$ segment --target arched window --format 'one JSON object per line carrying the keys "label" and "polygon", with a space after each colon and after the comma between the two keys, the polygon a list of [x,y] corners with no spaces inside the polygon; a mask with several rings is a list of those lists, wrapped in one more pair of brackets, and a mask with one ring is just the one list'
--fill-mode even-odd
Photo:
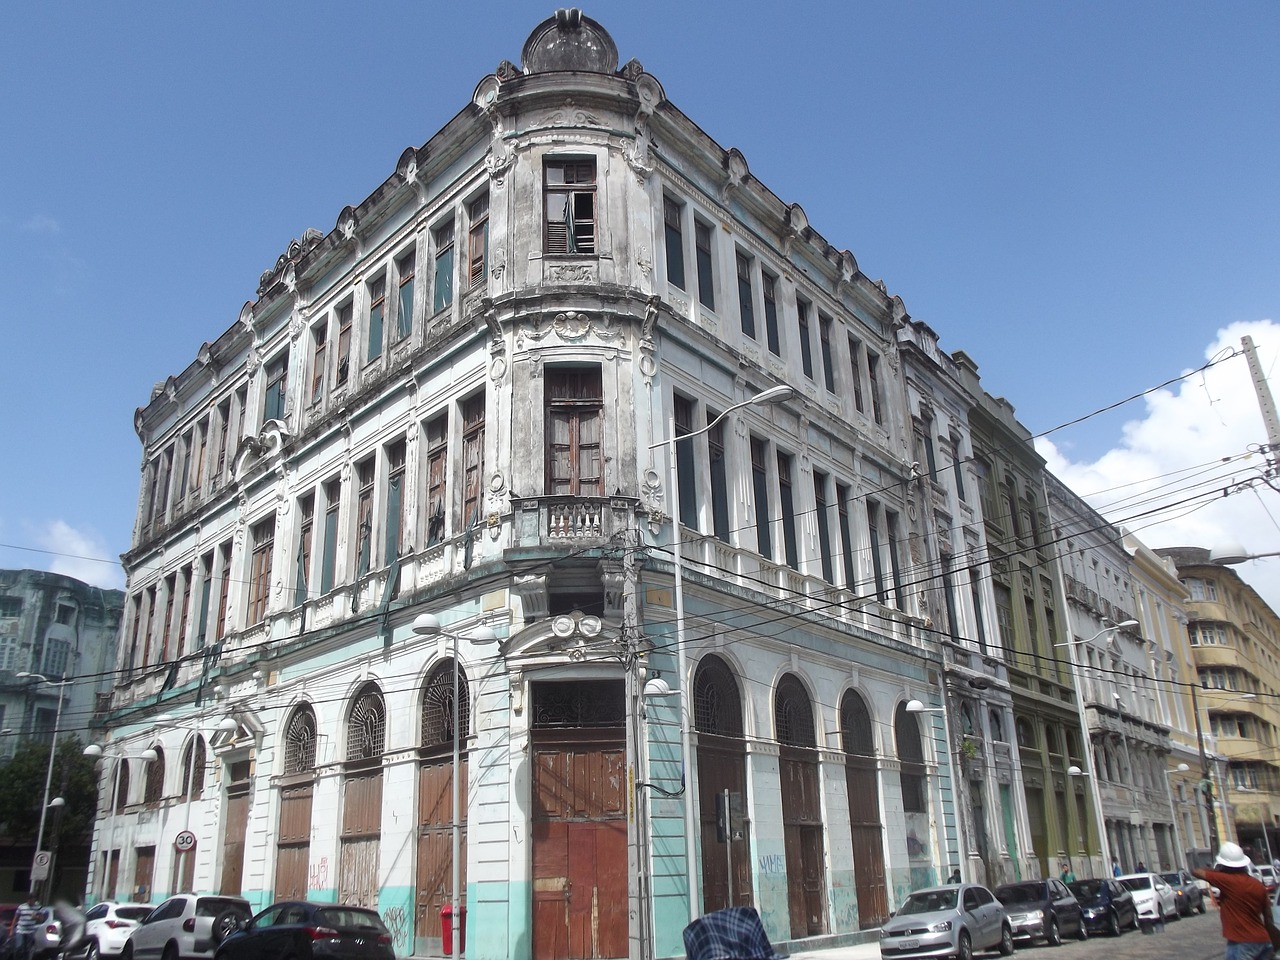
{"label": "arched window", "polygon": [[816,739],[812,708],[807,692],[797,677],[788,673],[780,680],[775,696],[774,707],[776,739],[782,744],[800,747],[816,747]]}
{"label": "arched window", "polygon": [[977,732],[974,712],[972,704],[966,700],[961,702],[960,716],[961,722],[961,731],[964,736],[974,736]]}
{"label": "arched window", "polygon": [[989,717],[991,736],[994,741],[1005,742],[1006,738],[1004,733],[1002,716],[1000,711],[996,709],[989,710]]}
{"label": "arched window", "polygon": [[[438,665],[429,677],[423,689],[421,708],[421,747],[426,748],[452,744],[454,727],[454,662],[450,660]],[[461,738],[465,740],[469,733],[470,723],[470,707],[469,688],[466,674],[463,670],[458,677],[458,715]]]}
{"label": "arched window", "polygon": [[376,684],[370,682],[358,694],[353,703],[347,724],[347,747],[346,758],[348,762],[372,759],[381,756],[384,750],[386,722],[385,707],[381,693]]}
{"label": "arched window", "polygon": [[182,768],[181,801],[186,801],[202,798],[207,764],[207,751],[204,738],[197,733],[187,745],[183,757]]}
{"label": "arched window", "polygon": [[1015,731],[1019,747],[1034,750],[1038,746],[1034,728],[1030,722],[1024,717],[1018,717],[1015,721]]}
{"label": "arched window", "polygon": [[308,772],[314,769],[316,757],[316,747],[317,725],[313,709],[310,705],[304,704],[296,708],[286,727],[284,741],[284,775],[292,775]]}
{"label": "arched window", "polygon": [[849,690],[843,695],[840,708],[840,720],[842,740],[842,747],[845,753],[861,756],[875,756],[875,747],[870,712],[863,698],[855,690]]}
{"label": "arched window", "polygon": [[130,783],[130,762],[122,757],[115,762],[120,765],[114,808],[115,813],[122,813],[128,802]]}
{"label": "arched window", "polygon": [[153,748],[158,756],[148,764],[144,792],[144,803],[150,805],[160,803],[164,796],[165,763],[163,749],[157,744]]}
{"label": "arched window", "polygon": [[695,728],[700,733],[716,735],[741,737],[743,733],[742,705],[736,681],[730,668],[720,657],[709,655],[701,659],[695,674],[693,684],[694,712]]}
{"label": "arched window", "polygon": [[927,813],[927,774],[924,762],[923,748],[916,716],[906,710],[905,705],[900,703],[896,709],[894,722],[896,747],[900,764],[900,777],[904,811],[908,813]]}

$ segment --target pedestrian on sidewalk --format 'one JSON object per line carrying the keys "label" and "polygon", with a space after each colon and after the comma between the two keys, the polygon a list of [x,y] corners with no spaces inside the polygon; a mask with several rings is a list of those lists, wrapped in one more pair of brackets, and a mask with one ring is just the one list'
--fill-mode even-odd
{"label": "pedestrian on sidewalk", "polygon": [[1219,890],[1219,905],[1223,935],[1227,942],[1225,960],[1271,960],[1274,950],[1280,946],[1280,933],[1273,920],[1269,896],[1263,883],[1249,874],[1250,859],[1237,843],[1225,842],[1220,846],[1214,869],[1192,869],[1193,876],[1205,880]]}
{"label": "pedestrian on sidewalk", "polygon": [[43,912],[34,893],[31,893],[25,902],[16,908],[11,927],[11,935],[13,943],[12,957],[16,960],[30,960],[34,943],[34,935],[43,916]]}

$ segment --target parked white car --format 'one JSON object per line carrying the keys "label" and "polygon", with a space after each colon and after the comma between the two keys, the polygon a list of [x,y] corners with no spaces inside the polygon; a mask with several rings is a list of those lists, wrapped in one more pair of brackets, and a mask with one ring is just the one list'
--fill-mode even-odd
{"label": "parked white car", "polygon": [[92,906],[85,914],[85,928],[84,935],[87,941],[83,953],[84,960],[119,957],[133,929],[152,912],[154,905],[143,903],[105,901]]}
{"label": "parked white car", "polygon": [[209,960],[222,940],[237,928],[237,921],[251,919],[252,913],[248,901],[238,897],[211,895],[181,894],[170,898],[153,909],[140,924],[132,930],[121,954],[122,960]]}
{"label": "parked white car", "polygon": [[1176,894],[1172,887],[1155,873],[1126,874],[1118,878],[1119,882],[1132,891],[1136,910],[1140,920],[1162,920],[1178,918]]}

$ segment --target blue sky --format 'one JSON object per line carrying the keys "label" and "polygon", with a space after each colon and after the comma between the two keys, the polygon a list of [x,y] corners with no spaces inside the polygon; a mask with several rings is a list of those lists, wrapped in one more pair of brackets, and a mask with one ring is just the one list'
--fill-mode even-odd
{"label": "blue sky", "polygon": [[[1212,5],[1181,2],[716,4],[603,2],[583,7],[612,33],[623,61],[638,57],[673,102],[723,145],[741,148],[755,176],[806,211],[813,226],[940,333],[944,349],[969,352],[992,393],[1008,397],[1036,433],[1168,380],[1252,331],[1269,372],[1280,352],[1280,180],[1277,176],[1280,6],[1270,0]],[[303,3],[135,4],[66,1],[9,3],[0,14],[0,87],[7,135],[0,156],[0,346],[5,464],[0,480],[0,567],[55,567],[103,584],[120,585],[119,568],[14,547],[112,559],[129,545],[141,455],[131,418],[154,384],[179,371],[230,324],[289,240],[311,225],[328,232],[344,204],[357,203],[388,176],[405,146],[421,144],[468,102],[475,84],[504,58],[518,62],[522,43],[552,4]],[[1213,428],[1182,438],[1166,420],[1204,415],[1262,443],[1266,436],[1250,396],[1217,397],[1208,381],[1176,389],[1169,404],[1138,403],[1052,436],[1054,465],[1082,483],[1133,482],[1208,457]],[[1189,537],[1243,540],[1251,550],[1280,550],[1267,492],[1246,496],[1253,512],[1188,527],[1152,527],[1141,535],[1155,546]],[[1140,436],[1152,460],[1109,470]],[[1223,365],[1235,386],[1247,376],[1239,359]]]}

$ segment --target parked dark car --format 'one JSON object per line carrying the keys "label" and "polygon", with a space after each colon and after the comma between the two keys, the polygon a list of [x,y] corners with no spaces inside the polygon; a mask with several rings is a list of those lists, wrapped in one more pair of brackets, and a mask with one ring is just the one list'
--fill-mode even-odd
{"label": "parked dark car", "polygon": [[362,907],[318,902],[284,901],[272,905],[248,921],[239,921],[237,928],[218,947],[213,960],[274,960],[285,957],[295,960],[395,960],[391,935],[376,911]]}
{"label": "parked dark car", "polygon": [[1042,939],[1051,946],[1060,944],[1064,935],[1074,935],[1081,939],[1087,939],[1088,931],[1080,904],[1063,883],[1055,878],[1002,885],[994,890],[994,894],[1006,908],[1015,938],[1036,940]]}
{"label": "parked dark car", "polygon": [[1067,885],[1082,907],[1086,925],[1091,933],[1105,933],[1118,937],[1124,929],[1137,929],[1138,919],[1132,893],[1128,888],[1112,879],[1087,879],[1072,882]]}
{"label": "parked dark car", "polygon": [[1206,912],[1203,892],[1193,877],[1186,871],[1164,872],[1160,875],[1174,890],[1178,912],[1181,916],[1190,916],[1194,910],[1202,914]]}

